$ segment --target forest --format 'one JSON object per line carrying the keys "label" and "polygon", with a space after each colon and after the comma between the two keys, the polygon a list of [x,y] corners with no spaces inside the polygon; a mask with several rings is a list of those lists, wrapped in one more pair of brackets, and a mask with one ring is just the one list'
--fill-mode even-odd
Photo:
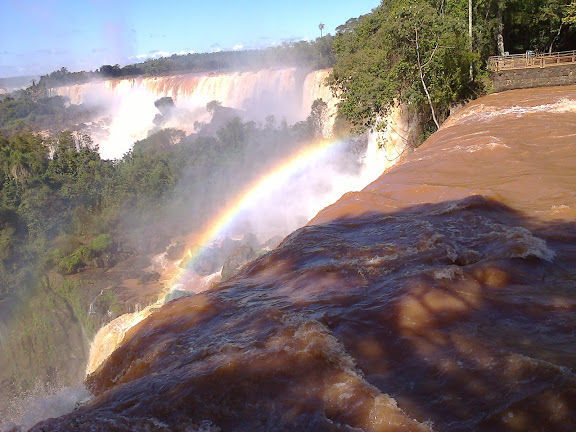
{"label": "forest", "polygon": [[81,83],[96,79],[118,78],[142,75],[153,76],[195,72],[222,72],[247,69],[251,70],[275,67],[297,66],[313,69],[320,69],[329,67],[333,64],[332,49],[333,36],[327,36],[313,41],[286,42],[280,45],[259,50],[228,51],[204,53],[197,53],[150,59],[140,63],[122,66],[118,65],[103,65],[95,71],[89,71],[71,72],[63,68],[41,77],[39,85],[49,88],[64,85]]}
{"label": "forest", "polygon": [[436,130],[450,112],[450,108],[489,92],[491,84],[486,65],[489,56],[507,53],[548,52],[576,49],[576,2],[568,0],[392,0],[383,2],[369,14],[351,19],[338,28],[333,47],[335,63],[330,84],[340,98],[339,113],[353,124],[356,131],[382,127],[379,121],[391,106],[400,103],[408,104],[421,115],[428,134]]}
{"label": "forest", "polygon": [[[0,135],[0,294],[21,291],[38,280],[33,270],[47,271],[54,270],[64,274],[74,273],[87,266],[110,264],[114,250],[128,250],[144,243],[140,231],[155,224],[167,225],[171,214],[185,214],[188,219],[193,215],[197,223],[210,218],[216,204],[234,196],[263,170],[258,160],[247,158],[246,154],[257,154],[269,161],[277,160],[295,150],[318,134],[318,121],[311,115],[307,120],[291,126],[274,124],[273,118],[265,125],[234,120],[219,129],[215,136],[186,136],[182,132],[171,129],[160,130],[146,139],[135,143],[133,150],[117,161],[102,160],[89,137],[66,131],[47,139],[40,135],[26,132]],[[242,185],[227,176],[228,172],[246,172]],[[180,208],[166,207],[177,192]],[[99,259],[103,253],[109,254],[108,261]],[[116,238],[114,247],[107,239]],[[211,194],[221,194],[217,201]]]}

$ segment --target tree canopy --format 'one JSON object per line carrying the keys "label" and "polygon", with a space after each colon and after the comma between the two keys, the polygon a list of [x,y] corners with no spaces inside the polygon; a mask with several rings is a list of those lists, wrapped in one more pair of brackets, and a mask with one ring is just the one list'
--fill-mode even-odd
{"label": "tree canopy", "polygon": [[358,131],[377,126],[378,119],[385,115],[390,107],[398,103],[405,103],[428,112],[432,119],[431,106],[443,118],[450,104],[473,95],[477,87],[469,78],[470,65],[478,69],[478,57],[468,49],[467,22],[460,19],[450,5],[433,2],[395,0],[384,3],[369,14],[350,21],[338,29],[334,46],[336,62],[331,79],[331,86],[341,98],[339,109],[341,114],[350,120]]}
{"label": "tree canopy", "polygon": [[123,66],[117,65],[103,65],[95,71],[70,72],[65,67],[41,77],[40,85],[47,88],[86,82],[95,79],[119,78],[143,75],[154,76],[190,72],[224,72],[232,70],[268,68],[272,67],[297,66],[313,69],[319,69],[331,67],[333,63],[332,48],[333,36],[328,35],[319,38],[314,41],[306,41],[286,42],[278,46],[261,49],[204,53],[194,53],[149,59],[139,63]]}
{"label": "tree canopy", "polygon": [[338,28],[333,47],[335,62],[330,82],[334,92],[341,98],[339,112],[359,131],[382,126],[381,122],[392,105],[404,102],[421,115],[428,130],[433,131],[448,114],[451,106],[474,97],[488,90],[485,67],[488,56],[497,54],[499,43],[502,49],[513,52],[558,50],[576,48],[576,26],[572,25],[575,5],[568,0],[473,0],[472,5],[472,29],[469,28],[469,0],[385,0],[370,13],[350,20]]}

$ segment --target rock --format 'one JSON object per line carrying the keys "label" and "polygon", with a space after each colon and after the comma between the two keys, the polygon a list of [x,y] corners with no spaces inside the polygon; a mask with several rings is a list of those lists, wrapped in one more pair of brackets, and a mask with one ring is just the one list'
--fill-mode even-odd
{"label": "rock", "polygon": [[255,258],[257,255],[253,248],[248,244],[243,244],[237,247],[226,259],[224,262],[222,270],[222,280],[225,280],[232,276],[235,272],[245,264]]}

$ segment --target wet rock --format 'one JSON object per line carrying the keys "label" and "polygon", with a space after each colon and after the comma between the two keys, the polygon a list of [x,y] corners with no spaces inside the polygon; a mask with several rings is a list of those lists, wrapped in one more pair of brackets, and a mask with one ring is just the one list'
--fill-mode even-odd
{"label": "wet rock", "polygon": [[255,258],[257,254],[252,247],[248,244],[244,244],[234,249],[230,255],[225,259],[222,270],[222,280],[225,280],[232,276],[233,274],[245,264]]}

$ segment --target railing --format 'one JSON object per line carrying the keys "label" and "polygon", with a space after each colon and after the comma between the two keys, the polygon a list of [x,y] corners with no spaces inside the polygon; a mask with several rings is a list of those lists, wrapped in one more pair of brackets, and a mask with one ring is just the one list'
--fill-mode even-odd
{"label": "railing", "polygon": [[515,69],[540,68],[570,64],[576,64],[576,51],[569,51],[544,54],[539,54],[529,51],[527,53],[515,55],[495,56],[488,58],[488,69],[492,71],[498,71]]}

